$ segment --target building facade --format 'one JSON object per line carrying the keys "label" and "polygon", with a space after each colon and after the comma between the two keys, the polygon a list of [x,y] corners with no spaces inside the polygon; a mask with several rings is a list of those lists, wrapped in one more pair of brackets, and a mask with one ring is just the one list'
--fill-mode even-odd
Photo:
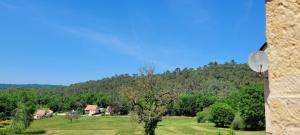
{"label": "building facade", "polygon": [[[269,88],[269,92],[266,99],[269,109],[269,113],[266,120],[267,122],[267,133],[274,135],[296,135],[300,134],[300,0],[266,0],[266,25],[267,33],[266,31],[268,45],[267,50],[269,58],[269,69],[268,74]],[[270,122],[268,124],[268,117]]]}

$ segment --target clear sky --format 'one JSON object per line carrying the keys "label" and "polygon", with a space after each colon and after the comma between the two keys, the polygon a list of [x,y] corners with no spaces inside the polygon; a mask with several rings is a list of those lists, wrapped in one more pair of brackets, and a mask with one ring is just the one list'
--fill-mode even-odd
{"label": "clear sky", "polygon": [[186,67],[196,68],[214,60],[220,63],[234,59],[239,63],[246,63],[250,53],[257,50],[265,41],[265,0],[259,0],[142,0],[17,0],[0,0],[0,83],[15,83],[20,84],[29,83],[52,84],[69,84],[108,77],[117,74],[129,73],[130,74],[137,73],[139,68],[149,66],[155,67],[157,72]]}

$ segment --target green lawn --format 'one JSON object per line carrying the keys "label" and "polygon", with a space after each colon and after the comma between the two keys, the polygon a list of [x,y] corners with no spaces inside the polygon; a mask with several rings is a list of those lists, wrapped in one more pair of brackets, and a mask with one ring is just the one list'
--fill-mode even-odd
{"label": "green lawn", "polygon": [[[143,135],[143,126],[130,121],[129,117],[122,116],[110,117],[82,117],[78,120],[76,120],[71,123],[62,116],[56,116],[56,117],[40,120],[34,121],[30,128],[25,132],[28,134],[58,135]],[[213,124],[200,124],[196,122],[195,118],[181,117],[165,117],[161,123],[160,122],[158,128],[155,132],[159,135],[215,135],[218,129],[213,126]],[[264,135],[264,131],[235,131],[236,135]],[[220,129],[220,131],[225,133],[229,129]]]}

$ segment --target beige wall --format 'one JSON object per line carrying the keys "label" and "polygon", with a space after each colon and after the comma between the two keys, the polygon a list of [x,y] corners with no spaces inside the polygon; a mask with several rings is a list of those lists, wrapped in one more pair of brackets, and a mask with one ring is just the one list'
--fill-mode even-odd
{"label": "beige wall", "polygon": [[267,0],[266,5],[267,32],[267,36],[269,59],[269,84],[270,92],[269,96],[267,100],[270,106],[271,120],[272,129],[273,135],[300,135],[300,0]]}

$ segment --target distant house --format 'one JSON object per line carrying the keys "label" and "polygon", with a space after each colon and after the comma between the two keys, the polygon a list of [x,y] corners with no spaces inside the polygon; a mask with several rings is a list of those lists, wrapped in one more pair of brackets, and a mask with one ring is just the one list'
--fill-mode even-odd
{"label": "distant house", "polygon": [[35,120],[36,120],[49,117],[52,116],[53,112],[52,110],[48,110],[40,109],[42,110],[37,110],[34,115],[35,116],[33,116]]}
{"label": "distant house", "polygon": [[95,114],[99,113],[99,107],[96,105],[87,105],[87,107],[85,109],[85,114],[89,114],[87,115],[91,116]]}

